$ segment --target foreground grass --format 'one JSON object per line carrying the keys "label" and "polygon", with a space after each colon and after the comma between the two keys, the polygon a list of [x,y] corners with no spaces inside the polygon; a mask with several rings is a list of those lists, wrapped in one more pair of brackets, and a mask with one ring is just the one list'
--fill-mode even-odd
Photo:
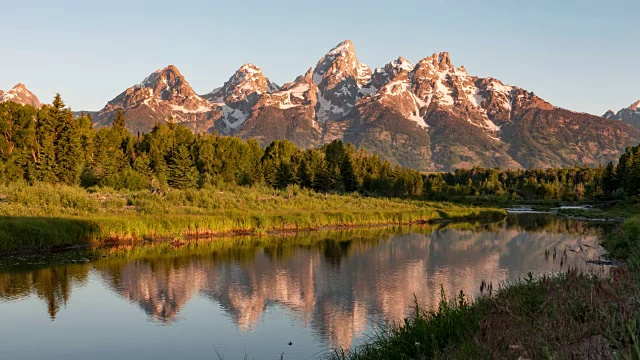
{"label": "foreground grass", "polygon": [[519,358],[528,359],[640,359],[640,215],[636,215],[625,222],[618,231],[610,235],[604,245],[611,254],[625,260],[628,266],[612,268],[609,276],[594,276],[571,270],[561,274],[536,279],[532,277],[510,284],[506,284],[495,293],[482,295],[473,304],[462,294],[456,299],[448,300],[443,296],[438,309],[431,311],[422,309],[417,305],[413,316],[400,324],[380,329],[369,342],[353,350],[338,350],[329,358],[336,359],[494,359],[498,358],[513,359]]}
{"label": "foreground grass", "polygon": [[0,186],[0,252],[21,249],[45,249],[71,245],[98,244],[117,241],[184,238],[191,236],[204,236],[236,232],[247,233],[264,233],[270,231],[314,229],[326,227],[358,226],[384,224],[401,224],[442,220],[481,219],[500,219],[506,214],[501,210],[422,201],[363,197],[357,194],[345,195],[320,194],[295,187],[282,191],[259,187],[251,188],[184,190],[171,190],[165,194],[152,194],[147,191],[121,193],[102,188],[86,190],[78,187],[58,186],[47,184],[12,184]]}

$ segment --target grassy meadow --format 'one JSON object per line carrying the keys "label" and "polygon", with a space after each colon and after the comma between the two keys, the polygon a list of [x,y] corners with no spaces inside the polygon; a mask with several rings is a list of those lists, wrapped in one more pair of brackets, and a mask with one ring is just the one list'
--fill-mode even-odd
{"label": "grassy meadow", "polygon": [[23,183],[12,183],[8,185],[0,185],[0,252],[27,249],[49,249],[77,245],[95,245],[140,240],[170,240],[188,237],[235,233],[262,234],[272,231],[319,229],[329,227],[366,226],[370,225],[419,223],[443,220],[481,219],[499,219],[505,216],[504,210],[450,204],[450,203],[365,197],[356,193],[347,195],[323,194],[293,186],[280,190],[264,187],[244,187],[189,189],[183,190],[171,189],[163,193],[151,193],[147,191],[117,191],[107,188],[85,188],[41,183],[30,185]]}

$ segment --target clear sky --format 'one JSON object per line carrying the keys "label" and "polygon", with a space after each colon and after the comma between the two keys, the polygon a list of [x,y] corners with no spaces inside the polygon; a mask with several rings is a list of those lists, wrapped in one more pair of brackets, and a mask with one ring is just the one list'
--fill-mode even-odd
{"label": "clear sky", "polygon": [[280,84],[291,81],[312,66],[333,46],[345,39],[353,40],[360,61],[375,68],[401,55],[414,62],[435,52],[448,51],[455,66],[465,65],[471,75],[491,76],[534,92],[555,105],[600,115],[610,108],[617,110],[640,98],[640,1],[545,0],[527,1],[514,0],[400,1],[356,1],[350,0],[300,1],[139,1],[133,0],[89,1],[51,0],[5,1],[0,4],[0,89],[6,90],[21,81],[44,101],[48,103],[57,91],[74,110],[99,110],[108,101],[152,72],[169,64],[175,64],[197,92],[205,93],[223,84],[243,63],[251,62],[261,67],[267,77]]}

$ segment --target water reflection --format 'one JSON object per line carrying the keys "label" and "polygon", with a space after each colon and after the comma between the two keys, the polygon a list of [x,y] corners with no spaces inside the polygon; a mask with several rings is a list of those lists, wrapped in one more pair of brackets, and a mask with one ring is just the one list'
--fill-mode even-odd
{"label": "water reflection", "polygon": [[47,311],[51,319],[55,319],[56,315],[60,308],[66,304],[70,297],[72,288],[85,285],[88,274],[88,270],[86,266],[59,266],[57,267],[47,268],[30,271],[6,272],[0,273],[0,300],[12,300],[34,295],[45,302],[47,306]]}
{"label": "water reflection", "polygon": [[[475,296],[483,280],[495,285],[503,281],[516,279],[530,272],[538,274],[561,270],[559,260],[545,256],[547,251],[571,249],[561,266],[587,267],[582,258],[598,258],[597,238],[602,229],[583,222],[528,215],[508,218],[505,222],[485,225],[456,224],[448,226],[315,233],[296,237],[269,237],[257,239],[233,239],[176,247],[166,244],[144,248],[117,248],[102,250],[95,261],[85,264],[74,264],[29,270],[19,266],[0,272],[0,301],[15,301],[34,295],[45,302],[52,320],[67,302],[75,288],[86,286],[106,286],[120,297],[138,305],[151,319],[170,326],[174,321],[190,321],[179,317],[180,312],[195,296],[203,296],[222,308],[241,332],[250,331],[260,325],[267,309],[276,307],[286,309],[286,315],[311,330],[328,345],[348,347],[374,322],[386,320],[399,321],[411,312],[414,296],[426,307],[435,307],[440,300],[441,288],[450,298],[462,291]],[[86,284],[89,273],[98,274],[102,284]]]}

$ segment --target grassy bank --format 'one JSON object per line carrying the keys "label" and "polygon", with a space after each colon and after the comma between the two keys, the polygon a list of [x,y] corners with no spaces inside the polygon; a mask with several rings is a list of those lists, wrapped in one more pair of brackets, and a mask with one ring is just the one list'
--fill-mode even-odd
{"label": "grassy bank", "polygon": [[25,184],[0,185],[0,251],[10,251],[18,249],[43,249],[74,245],[100,244],[117,241],[167,239],[230,233],[263,233],[272,231],[312,229],[327,227],[357,226],[469,219],[500,219],[506,214],[502,210],[422,201],[363,197],[357,194],[345,195],[321,194],[291,186],[282,191],[259,187],[252,188],[238,187],[229,189],[171,190],[163,194],[152,194],[148,191],[118,192],[105,188],[88,189],[44,184],[29,186]]}
{"label": "grassy bank", "polygon": [[612,268],[608,277],[596,277],[571,270],[555,276],[538,279],[530,278],[504,285],[496,293],[485,294],[472,303],[462,294],[456,299],[443,298],[438,309],[429,311],[416,307],[414,316],[397,325],[380,329],[370,341],[352,351],[341,350],[332,355],[332,359],[424,359],[428,358],[469,359],[521,358],[534,359],[596,358],[640,359],[640,214],[628,220],[605,240],[605,246],[611,254],[625,261],[627,266]]}

